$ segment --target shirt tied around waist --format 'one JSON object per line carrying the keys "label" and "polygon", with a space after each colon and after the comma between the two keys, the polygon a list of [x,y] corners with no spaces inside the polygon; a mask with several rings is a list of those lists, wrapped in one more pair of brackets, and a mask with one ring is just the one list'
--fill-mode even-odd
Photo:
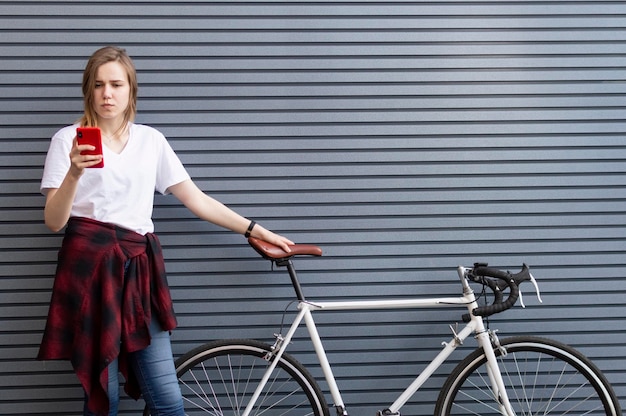
{"label": "shirt tied around waist", "polygon": [[107,394],[108,376],[107,365],[118,357],[120,372],[125,376],[125,391],[136,400],[140,395],[137,381],[127,361],[128,354],[143,349],[150,344],[150,324],[153,319],[157,320],[163,330],[170,331],[177,325],[166,275],[162,250],[157,236],[151,233],[142,235],[118,226],[84,218],[72,217],[68,223],[59,256],[47,322],[38,356],[40,360],[69,359],[88,397],[87,404],[91,411],[105,411],[108,415],[108,398]]}

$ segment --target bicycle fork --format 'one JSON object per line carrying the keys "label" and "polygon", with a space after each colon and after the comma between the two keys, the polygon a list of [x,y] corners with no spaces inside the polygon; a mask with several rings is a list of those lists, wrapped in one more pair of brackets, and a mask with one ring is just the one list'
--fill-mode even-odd
{"label": "bicycle fork", "polygon": [[489,379],[494,390],[492,393],[499,407],[501,414],[505,416],[515,416],[516,414],[511,406],[502,375],[498,365],[498,360],[495,352],[494,347],[500,350],[502,355],[506,355],[506,351],[500,344],[495,332],[486,330],[476,334],[476,337],[479,345],[482,346],[487,361],[486,366]]}

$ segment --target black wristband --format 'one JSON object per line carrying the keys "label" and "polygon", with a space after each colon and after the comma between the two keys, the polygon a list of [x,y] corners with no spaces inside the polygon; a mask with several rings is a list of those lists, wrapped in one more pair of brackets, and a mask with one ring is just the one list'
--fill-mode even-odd
{"label": "black wristband", "polygon": [[254,227],[255,227],[256,223],[254,220],[252,220],[249,225],[246,232],[245,232],[244,236],[245,238],[249,238]]}

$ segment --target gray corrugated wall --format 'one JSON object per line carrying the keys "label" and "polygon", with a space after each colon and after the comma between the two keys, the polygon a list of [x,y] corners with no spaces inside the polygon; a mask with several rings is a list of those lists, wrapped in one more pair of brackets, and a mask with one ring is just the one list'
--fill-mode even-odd
{"label": "gray corrugated wall", "polygon": [[[242,213],[301,242],[315,242],[325,249],[325,258],[298,262],[309,296],[328,298],[456,294],[455,266],[480,261],[516,270],[523,261],[531,265],[543,288],[544,304],[540,306],[527,290],[527,310],[518,309],[492,320],[505,336],[517,331],[552,336],[577,346],[605,370],[621,398],[626,395],[625,220],[624,204],[626,3],[618,1],[211,2],[121,1],[0,1],[0,415],[80,415],[82,394],[67,363],[34,361],[46,314],[60,235],[49,233],[42,224],[43,198],[37,190],[49,138],[60,126],[71,123],[81,114],[80,76],[88,55],[103,44],[124,45],[135,59],[140,79],[139,121],[163,130],[201,188]],[[291,294],[283,271],[274,272],[238,237],[196,220],[172,198],[157,197],[156,226],[166,248],[167,266],[181,326],[173,335],[176,355],[206,340],[225,337],[272,338]],[[457,311],[411,312],[320,315],[323,334],[352,415],[368,415],[385,406],[449,335],[447,325],[459,319]],[[429,414],[448,365],[405,412]],[[298,340],[292,349],[304,363],[314,362],[308,343]],[[122,414],[136,414],[141,405],[125,400]],[[382,381],[385,374],[397,374],[397,379]]]}

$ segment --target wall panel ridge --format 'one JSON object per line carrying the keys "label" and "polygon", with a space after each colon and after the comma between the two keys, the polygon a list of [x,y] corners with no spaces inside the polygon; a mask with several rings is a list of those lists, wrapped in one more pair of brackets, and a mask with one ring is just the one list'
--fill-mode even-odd
{"label": "wall panel ridge", "polygon": [[[325,256],[296,263],[310,298],[350,299],[420,295],[457,295],[455,267],[481,261],[514,271],[527,262],[542,285],[544,305],[526,296],[527,309],[517,308],[492,320],[502,337],[520,332],[552,337],[570,343],[592,358],[613,384],[619,397],[626,397],[626,351],[623,261],[626,251],[625,122],[626,92],[626,4],[622,1],[549,0],[317,1],[206,1],[202,0],[0,1],[0,376],[0,415],[82,414],[82,392],[68,363],[34,361],[45,322],[61,236],[45,229],[39,183],[49,140],[56,130],[75,121],[82,113],[81,76],[88,56],[98,47],[112,43],[126,48],[135,60],[140,84],[137,122],[152,125],[164,133],[201,189],[248,217],[295,240],[321,245]],[[155,196],[155,227],[164,245],[169,279],[180,323],[172,338],[176,357],[209,339],[250,337],[270,341],[292,296],[283,270],[272,270],[239,236],[198,220],[171,196]],[[459,320],[459,310],[344,314],[320,317],[321,328],[352,414],[374,414],[403,389],[410,372],[419,370],[449,336],[448,325]],[[439,387],[452,367],[448,366],[403,409],[403,414],[431,414]],[[293,348],[305,365],[316,362],[309,345],[299,334]],[[138,414],[143,405],[124,398],[120,415]],[[370,382],[395,373],[400,376],[382,389]]]}

